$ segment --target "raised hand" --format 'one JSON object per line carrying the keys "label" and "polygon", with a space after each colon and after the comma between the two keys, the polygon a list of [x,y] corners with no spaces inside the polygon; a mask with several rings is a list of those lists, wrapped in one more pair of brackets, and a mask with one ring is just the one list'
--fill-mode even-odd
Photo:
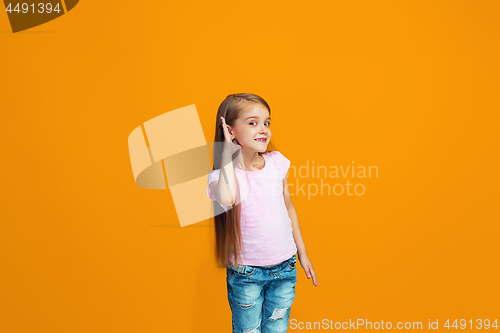
{"label": "raised hand", "polygon": [[[229,130],[224,118],[225,117],[219,117],[221,118],[224,134],[224,142],[228,144],[224,144],[224,148],[231,147],[231,155],[235,153],[238,150],[242,148],[242,147],[239,143],[234,136],[229,133]],[[229,143],[233,143],[234,144],[229,144]]]}

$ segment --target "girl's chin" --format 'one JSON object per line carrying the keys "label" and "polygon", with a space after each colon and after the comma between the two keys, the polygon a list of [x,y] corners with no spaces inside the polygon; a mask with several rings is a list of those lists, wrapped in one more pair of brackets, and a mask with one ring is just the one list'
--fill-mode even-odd
{"label": "girl's chin", "polygon": [[250,148],[246,148],[246,149],[242,147],[241,150],[245,152],[253,151],[255,152],[262,153],[266,151],[267,149],[267,145],[263,145],[263,147]]}

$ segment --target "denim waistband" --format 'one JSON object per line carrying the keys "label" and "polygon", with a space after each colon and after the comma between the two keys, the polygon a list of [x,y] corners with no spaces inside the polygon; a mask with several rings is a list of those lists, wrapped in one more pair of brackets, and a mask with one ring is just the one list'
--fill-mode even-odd
{"label": "denim waistband", "polygon": [[278,264],[263,266],[255,266],[253,267],[258,267],[263,269],[267,269],[272,268],[279,266],[286,261],[286,260]]}
{"label": "denim waistband", "polygon": [[[268,269],[275,268],[281,265],[289,260],[295,256],[295,254],[293,255],[289,258],[277,264],[262,266],[253,266],[251,267],[256,267],[264,269]],[[249,266],[251,266],[250,264]]]}

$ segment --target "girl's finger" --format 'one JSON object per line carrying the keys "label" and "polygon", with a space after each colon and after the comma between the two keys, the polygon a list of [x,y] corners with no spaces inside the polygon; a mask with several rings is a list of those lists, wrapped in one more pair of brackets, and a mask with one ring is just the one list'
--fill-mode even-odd
{"label": "girl's finger", "polygon": [[318,285],[316,273],[313,271],[312,270],[313,274],[312,272],[313,280],[313,282],[316,287]]}
{"label": "girl's finger", "polygon": [[221,115],[220,119],[221,117],[222,124],[224,135],[225,138],[229,138],[230,136],[227,126],[225,122],[225,120]]}

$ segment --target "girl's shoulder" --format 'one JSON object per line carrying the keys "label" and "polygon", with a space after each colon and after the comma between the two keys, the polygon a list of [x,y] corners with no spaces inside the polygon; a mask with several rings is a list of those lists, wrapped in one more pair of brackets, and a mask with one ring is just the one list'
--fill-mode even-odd
{"label": "girl's shoulder", "polygon": [[216,169],[211,171],[210,170],[208,177],[208,183],[212,183],[211,182],[219,179],[219,177],[220,169]]}
{"label": "girl's shoulder", "polygon": [[271,150],[273,151],[269,151],[262,155],[266,155],[264,156],[274,158],[281,159],[286,159],[286,158],[282,153],[277,150]]}
{"label": "girl's shoulder", "polygon": [[284,176],[285,176],[290,166],[291,162],[288,158],[287,158],[280,152],[276,150],[274,150],[266,153],[263,155],[267,155],[267,159],[271,160],[278,168],[282,174]]}
{"label": "girl's shoulder", "polygon": [[216,170],[211,170],[209,173],[209,175],[216,175],[220,173],[220,169],[214,169]]}

